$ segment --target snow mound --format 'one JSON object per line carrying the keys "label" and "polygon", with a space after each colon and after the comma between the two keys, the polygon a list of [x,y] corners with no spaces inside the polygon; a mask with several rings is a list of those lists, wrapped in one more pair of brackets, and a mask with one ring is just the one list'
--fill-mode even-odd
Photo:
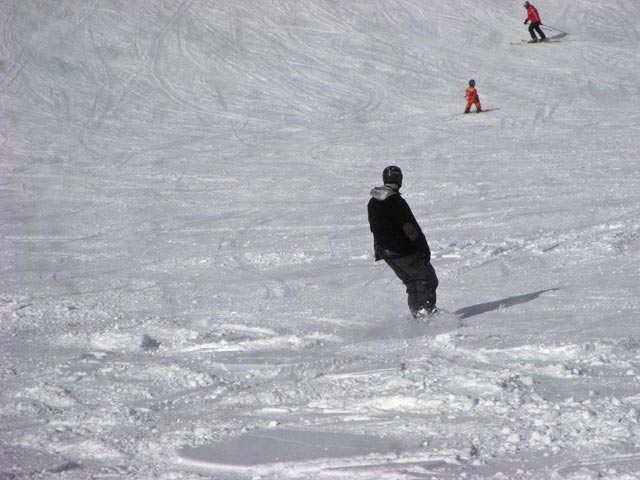
{"label": "snow mound", "polygon": [[179,450],[179,459],[185,464],[217,470],[235,470],[270,469],[296,466],[298,468],[312,468],[320,463],[335,465],[349,463],[346,459],[368,457],[372,459],[377,455],[376,462],[382,461],[380,457],[395,456],[393,453],[403,448],[399,441],[375,436],[298,430],[273,430],[264,432],[248,433],[207,445]]}

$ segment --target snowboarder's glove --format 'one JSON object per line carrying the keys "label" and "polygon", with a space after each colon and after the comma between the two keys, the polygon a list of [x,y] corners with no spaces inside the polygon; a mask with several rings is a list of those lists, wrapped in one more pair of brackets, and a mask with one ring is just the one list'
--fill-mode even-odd
{"label": "snowboarder's glove", "polygon": [[528,22],[528,20],[525,20],[524,22],[525,26]]}
{"label": "snowboarder's glove", "polygon": [[424,235],[421,235],[420,238],[413,242],[417,249],[420,253],[420,256],[424,259],[425,263],[430,263],[431,254],[429,246]]}

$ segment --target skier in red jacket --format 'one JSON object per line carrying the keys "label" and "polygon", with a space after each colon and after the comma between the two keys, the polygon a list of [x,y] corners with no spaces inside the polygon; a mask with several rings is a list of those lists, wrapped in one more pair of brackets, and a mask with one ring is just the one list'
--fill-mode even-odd
{"label": "skier in red jacket", "polygon": [[[524,6],[527,12],[527,17],[524,22],[525,25],[530,22],[529,28],[529,32],[532,39],[529,43],[537,43],[538,41],[546,41],[547,40],[546,36],[540,27],[541,23],[541,19],[539,14],[535,6],[528,1],[524,1]],[[540,40],[535,35],[534,31],[537,32],[540,37]]]}
{"label": "skier in red jacket", "polygon": [[482,112],[482,109],[478,93],[475,87],[476,83],[474,79],[470,79],[468,85],[469,85],[465,93],[465,97],[467,101],[466,107],[464,113],[469,113],[471,106],[475,104],[476,108],[476,112],[478,113]]}

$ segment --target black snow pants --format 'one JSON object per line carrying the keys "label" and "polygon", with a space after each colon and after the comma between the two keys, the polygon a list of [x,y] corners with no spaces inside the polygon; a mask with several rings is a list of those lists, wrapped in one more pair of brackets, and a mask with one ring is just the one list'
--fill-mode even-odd
{"label": "black snow pants", "polygon": [[417,252],[406,256],[397,258],[385,258],[385,261],[392,269],[405,286],[408,297],[408,305],[412,315],[415,317],[419,316],[419,312],[424,309],[428,313],[432,312],[436,306],[436,290],[439,283],[434,268],[421,252]]}
{"label": "black snow pants", "polygon": [[546,39],[546,36],[540,27],[541,23],[539,22],[531,22],[529,26],[529,32],[533,40],[537,40],[536,36],[534,32],[534,31],[537,32],[540,37],[541,41],[542,40]]}

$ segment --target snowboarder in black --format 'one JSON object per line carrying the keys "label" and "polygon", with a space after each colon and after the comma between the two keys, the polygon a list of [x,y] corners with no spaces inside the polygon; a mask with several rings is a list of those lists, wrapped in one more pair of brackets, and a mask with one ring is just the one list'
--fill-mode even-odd
{"label": "snowboarder in black", "polygon": [[368,206],[368,218],[374,241],[375,261],[384,260],[391,268],[406,287],[409,308],[414,318],[419,318],[436,312],[436,292],[438,281],[435,271],[430,262],[431,254],[427,241],[408,204],[402,197],[399,191],[402,185],[403,175],[401,169],[396,166],[388,166],[383,171],[383,186],[373,188]]}

